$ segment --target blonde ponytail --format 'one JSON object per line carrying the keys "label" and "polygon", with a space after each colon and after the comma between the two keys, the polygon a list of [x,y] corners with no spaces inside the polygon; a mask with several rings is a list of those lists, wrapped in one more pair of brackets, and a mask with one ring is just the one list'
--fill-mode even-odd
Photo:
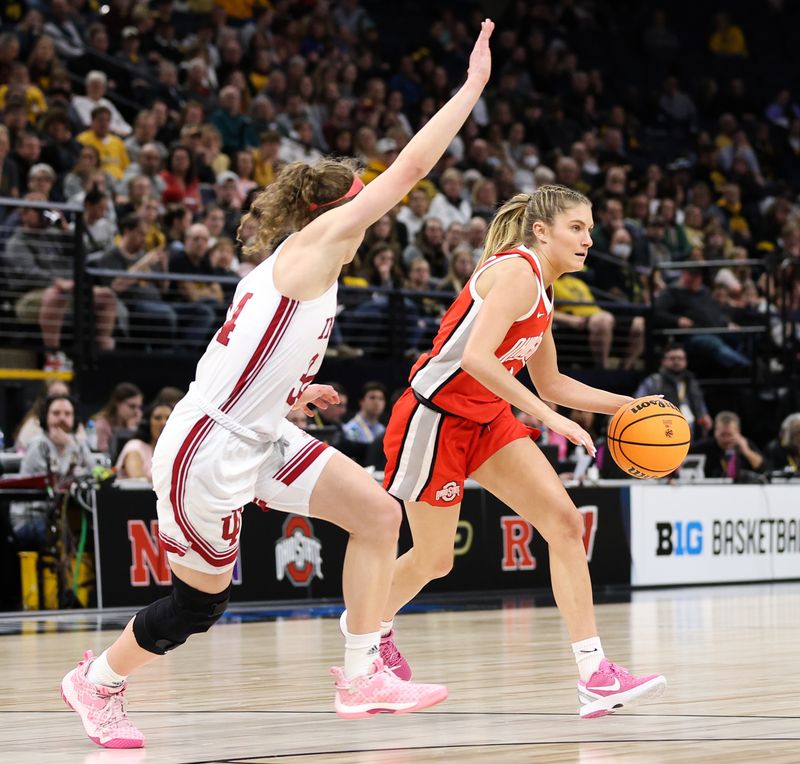
{"label": "blonde ponytail", "polygon": [[570,208],[582,204],[591,206],[590,200],[581,193],[560,185],[543,185],[532,194],[522,193],[516,195],[503,204],[495,215],[487,231],[483,253],[476,267],[480,267],[492,255],[510,249],[519,244],[530,246],[533,240],[533,225],[536,221],[552,225],[557,215]]}

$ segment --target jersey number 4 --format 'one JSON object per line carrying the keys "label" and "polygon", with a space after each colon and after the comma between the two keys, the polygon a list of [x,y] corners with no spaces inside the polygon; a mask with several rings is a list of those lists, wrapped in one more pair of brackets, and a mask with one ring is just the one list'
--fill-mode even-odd
{"label": "jersey number 4", "polygon": [[245,293],[233,311],[232,315],[223,325],[216,337],[217,341],[224,346],[228,346],[230,334],[235,330],[236,321],[249,300],[253,297],[253,293]]}

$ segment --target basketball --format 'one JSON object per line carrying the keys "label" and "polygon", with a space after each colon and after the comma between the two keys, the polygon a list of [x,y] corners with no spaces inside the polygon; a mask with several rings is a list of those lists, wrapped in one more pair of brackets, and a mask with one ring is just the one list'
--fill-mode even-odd
{"label": "basketball", "polygon": [[619,409],[610,422],[607,435],[608,447],[613,459],[622,470],[633,477],[644,479],[666,476],[675,471],[687,455],[690,444],[690,431],[688,423],[679,408],[665,399],[655,396],[637,398]]}

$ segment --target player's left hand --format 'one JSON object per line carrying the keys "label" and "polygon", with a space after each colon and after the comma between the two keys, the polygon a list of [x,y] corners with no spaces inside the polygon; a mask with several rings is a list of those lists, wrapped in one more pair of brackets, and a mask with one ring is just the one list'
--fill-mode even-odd
{"label": "player's left hand", "polygon": [[313,416],[314,413],[309,404],[313,404],[320,409],[327,409],[329,405],[339,403],[339,395],[334,388],[329,385],[321,384],[310,384],[302,393],[293,407],[293,410],[300,409],[309,416]]}

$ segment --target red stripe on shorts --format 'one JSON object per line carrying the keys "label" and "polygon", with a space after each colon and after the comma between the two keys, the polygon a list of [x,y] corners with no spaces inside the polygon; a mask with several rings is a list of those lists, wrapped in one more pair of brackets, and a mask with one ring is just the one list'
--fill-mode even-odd
{"label": "red stripe on shorts", "polygon": [[294,459],[288,463],[276,474],[275,479],[278,480],[288,486],[296,480],[320,455],[324,451],[329,447],[328,444],[314,440],[311,445],[306,447],[299,452]]}

